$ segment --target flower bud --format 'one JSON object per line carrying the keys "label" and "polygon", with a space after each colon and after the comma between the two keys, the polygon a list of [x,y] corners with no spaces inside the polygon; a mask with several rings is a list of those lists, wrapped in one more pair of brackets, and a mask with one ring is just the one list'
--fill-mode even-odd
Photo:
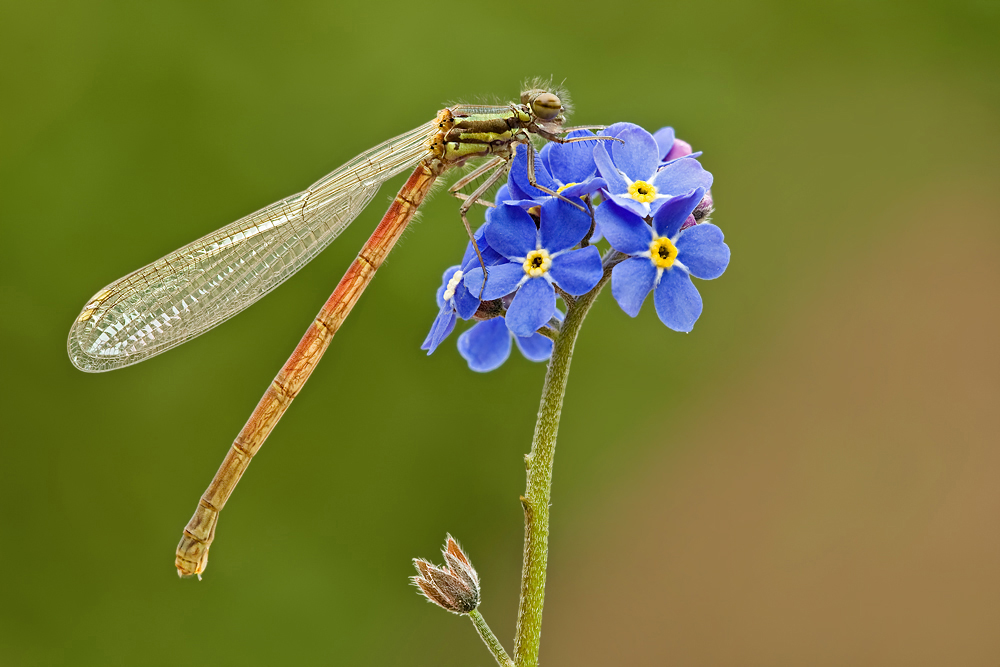
{"label": "flower bud", "polygon": [[710,189],[698,205],[685,221],[682,225],[681,230],[686,229],[700,223],[709,221],[710,216],[713,211],[713,201]]}
{"label": "flower bud", "polygon": [[500,298],[488,301],[481,301],[477,310],[474,314],[474,318],[478,321],[488,320],[503,315],[506,309],[509,304],[504,304]]}
{"label": "flower bud", "polygon": [[693,152],[691,145],[686,141],[679,139],[675,139],[673,145],[666,155],[662,158],[665,162],[689,155]]}
{"label": "flower bud", "polygon": [[438,567],[423,559],[414,559],[414,565],[420,574],[410,579],[429,601],[451,612],[459,614],[467,614],[475,610],[480,605],[480,587],[478,575],[459,545],[451,536],[447,535],[443,552],[445,567]]}

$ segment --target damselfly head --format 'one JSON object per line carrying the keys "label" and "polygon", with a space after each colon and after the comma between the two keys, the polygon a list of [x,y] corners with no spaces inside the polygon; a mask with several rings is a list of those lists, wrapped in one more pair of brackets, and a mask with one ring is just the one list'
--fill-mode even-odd
{"label": "damselfly head", "polygon": [[525,91],[521,95],[521,103],[528,106],[531,112],[535,117],[544,122],[557,121],[564,110],[562,102],[558,96],[545,90],[539,89],[530,89]]}

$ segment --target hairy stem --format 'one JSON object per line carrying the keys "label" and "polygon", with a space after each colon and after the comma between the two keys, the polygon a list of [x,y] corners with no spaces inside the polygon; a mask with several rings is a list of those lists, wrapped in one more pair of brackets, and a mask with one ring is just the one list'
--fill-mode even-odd
{"label": "hairy stem", "polygon": [[468,614],[472,621],[478,633],[488,648],[500,667],[514,667],[514,663],[508,655],[505,650],[491,630],[483,617],[476,609]]}
{"label": "hairy stem", "polygon": [[594,289],[569,304],[566,316],[554,345],[546,375],[531,450],[525,458],[527,469],[527,489],[521,500],[525,515],[525,539],[520,600],[514,654],[514,662],[517,667],[536,667],[538,663],[546,571],[549,524],[549,509],[555,448],[560,417],[576,338],[588,311],[611,274],[611,268],[625,257],[613,250],[604,256],[604,276]]}

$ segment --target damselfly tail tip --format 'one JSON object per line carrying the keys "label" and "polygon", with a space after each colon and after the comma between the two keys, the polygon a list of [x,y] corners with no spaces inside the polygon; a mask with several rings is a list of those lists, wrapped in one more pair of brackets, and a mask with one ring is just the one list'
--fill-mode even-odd
{"label": "damselfly tail tip", "polygon": [[202,579],[202,574],[207,566],[207,552],[200,560],[196,561],[181,557],[178,553],[175,558],[175,567],[179,578],[186,579],[196,577],[200,582]]}

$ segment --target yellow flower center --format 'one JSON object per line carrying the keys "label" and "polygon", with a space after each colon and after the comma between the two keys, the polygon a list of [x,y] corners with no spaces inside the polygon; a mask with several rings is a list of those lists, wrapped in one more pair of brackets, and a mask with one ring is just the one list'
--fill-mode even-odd
{"label": "yellow flower center", "polygon": [[529,276],[533,278],[541,276],[547,272],[551,265],[551,258],[546,250],[542,249],[529,252],[523,264],[524,271]]}
{"label": "yellow flower center", "polygon": [[639,180],[632,183],[628,189],[629,195],[635,200],[644,203],[651,203],[656,197],[657,192],[654,186],[647,182]]}
{"label": "yellow flower center", "polygon": [[561,194],[562,192],[568,188],[577,184],[578,183],[569,183],[562,186],[557,189],[557,194]]}
{"label": "yellow flower center", "polygon": [[653,240],[649,245],[652,263],[659,268],[669,269],[677,258],[678,252],[676,248],[667,237],[660,237]]}

